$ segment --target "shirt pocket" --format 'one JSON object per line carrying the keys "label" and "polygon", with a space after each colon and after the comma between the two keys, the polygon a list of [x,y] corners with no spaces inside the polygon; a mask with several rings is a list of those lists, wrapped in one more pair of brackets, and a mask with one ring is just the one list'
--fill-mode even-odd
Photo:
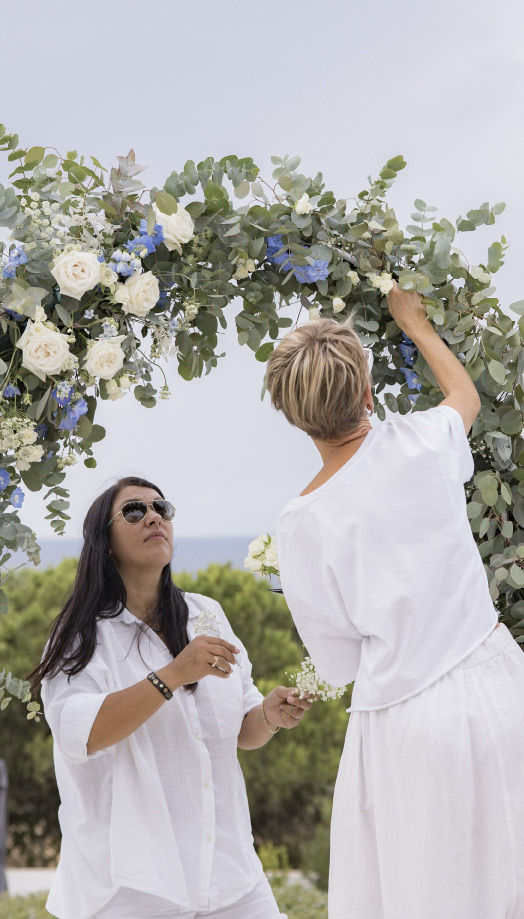
{"label": "shirt pocket", "polygon": [[225,739],[238,736],[242,726],[244,716],[243,707],[243,687],[241,678],[236,667],[228,679],[209,676],[208,683],[217,728],[220,738]]}

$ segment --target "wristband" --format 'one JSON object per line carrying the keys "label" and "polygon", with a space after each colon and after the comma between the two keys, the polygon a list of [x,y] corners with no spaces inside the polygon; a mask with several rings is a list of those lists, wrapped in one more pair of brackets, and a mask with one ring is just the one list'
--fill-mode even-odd
{"label": "wristband", "polygon": [[168,701],[173,697],[173,693],[162,681],[155,672],[150,672],[147,676],[147,678],[162,694]]}

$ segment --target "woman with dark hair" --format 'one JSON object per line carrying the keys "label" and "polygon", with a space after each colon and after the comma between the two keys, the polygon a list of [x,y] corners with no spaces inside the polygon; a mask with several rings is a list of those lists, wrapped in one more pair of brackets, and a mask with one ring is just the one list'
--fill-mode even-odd
{"label": "woman with dark hair", "polygon": [[232,630],[219,604],[210,598],[181,592],[173,583],[171,573],[174,508],[155,485],[141,478],[124,478],[105,491],[92,505],[84,522],[84,542],[73,592],[55,621],[40,665],[31,676],[33,692],[41,681],[44,713],[53,734],[55,767],[61,802],[59,814],[62,836],[61,857],[47,904],[48,911],[59,919],[191,919],[273,919],[281,915],[254,850],[245,787],[235,750],[261,748],[281,728],[295,728],[312,703],[294,697],[290,688],[276,687],[264,698],[253,683],[247,651]]}
{"label": "woman with dark hair", "polygon": [[[390,417],[378,426],[370,423],[373,401],[370,352],[364,349],[351,324],[321,318],[286,334],[268,361],[266,382],[274,406],[312,438],[323,464],[312,482],[283,508],[276,533],[282,588],[298,630],[322,678],[338,686],[354,682],[347,735],[334,793],[328,907],[329,919],[521,919],[524,915],[524,784],[519,780],[524,762],[524,654],[494,608],[484,567],[467,518],[464,484],[474,475],[474,465],[467,435],[481,408],[479,396],[466,370],[427,320],[421,296],[394,288],[388,298],[389,312],[426,360],[444,397],[438,406]],[[489,426],[489,402],[484,394],[483,419]]]}

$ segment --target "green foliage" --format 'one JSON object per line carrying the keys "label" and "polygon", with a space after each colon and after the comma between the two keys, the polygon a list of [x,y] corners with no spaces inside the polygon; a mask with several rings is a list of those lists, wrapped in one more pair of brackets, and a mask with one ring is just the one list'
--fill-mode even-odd
{"label": "green foliage", "polygon": [[[271,885],[280,909],[286,913],[289,919],[327,919],[327,906],[326,895],[314,889],[309,889],[297,884],[288,884],[284,875],[279,875],[271,878]],[[0,896],[0,919],[49,919],[49,914],[44,907],[48,894],[33,894],[26,897],[16,897]]]}
{"label": "green foliage", "polygon": [[[248,791],[255,840],[269,868],[301,867],[310,841],[331,797],[347,724],[350,693],[342,701],[315,704],[297,730],[282,731],[261,750],[238,751]],[[10,706],[0,718],[0,747],[10,775],[10,839],[9,856],[12,864],[43,865],[54,862],[60,837],[57,820],[58,800],[52,761],[52,740],[45,720],[28,728],[22,706]],[[244,571],[234,570],[228,565],[212,565],[194,577],[184,572],[176,578],[178,585],[185,590],[211,596],[221,603],[238,637],[245,643],[252,661],[254,680],[264,694],[277,685],[291,685],[286,675],[298,669],[304,652],[282,595],[270,593],[266,585]],[[71,559],[46,570],[24,571],[6,583],[12,614],[0,619],[0,657],[8,653],[19,673],[28,674],[40,661],[49,625],[57,615],[74,580],[76,561]]]}
{"label": "green foliage", "polygon": [[[187,381],[211,372],[219,360],[217,329],[226,327],[234,298],[240,301],[235,320],[240,345],[247,345],[263,363],[292,319],[282,316],[282,308],[294,307],[297,322],[304,310],[325,317],[343,319],[351,312],[362,343],[373,350],[374,409],[383,421],[386,408],[403,413],[430,408],[442,399],[435,377],[420,353],[412,369],[418,382],[404,376],[400,329],[391,318],[384,295],[395,277],[403,289],[421,292],[429,319],[474,380],[482,405],[470,437],[477,473],[467,492],[472,530],[479,546],[498,611],[518,641],[524,642],[524,450],[522,440],[524,420],[524,300],[503,308],[496,295],[492,277],[504,263],[506,237],[491,241],[482,262],[470,264],[462,253],[459,235],[493,225],[505,206],[486,202],[451,221],[418,197],[409,224],[402,229],[388,198],[392,184],[406,164],[401,155],[393,157],[356,197],[337,198],[325,185],[321,172],[309,177],[299,171],[300,156],[273,157],[273,182],[266,182],[252,158],[233,155],[188,162],[166,179],[163,188],[150,188],[150,203],[142,203],[143,187],[133,149],[108,174],[94,156],[90,165],[74,149],[61,156],[36,145],[26,149],[0,125],[0,147],[15,164],[9,188],[0,187],[0,220],[18,245],[26,246],[27,261],[16,266],[15,277],[0,279],[0,470],[11,477],[0,497],[0,572],[17,547],[25,550],[32,561],[39,561],[33,532],[22,525],[10,499],[21,480],[30,491],[46,488],[48,519],[57,533],[62,532],[69,514],[63,469],[81,455],[87,468],[97,465],[92,448],[106,433],[93,422],[98,399],[118,398],[131,388],[143,406],[153,408],[158,394],[151,377],[158,358],[176,356],[179,374]],[[144,230],[154,233],[158,207],[166,238],[151,251],[137,250],[138,270],[159,286],[163,298],[135,314],[124,308],[127,287],[118,275],[101,281],[77,297],[61,290],[51,272],[58,254],[71,245],[106,259],[106,270]],[[37,316],[47,329],[66,336],[72,359],[55,373],[37,375],[18,346],[23,330]],[[115,378],[92,377],[84,365],[92,347],[112,331],[119,338],[123,364]],[[1,429],[16,419],[46,425],[30,460],[20,463],[19,447],[10,446]],[[70,430],[59,427],[65,414],[52,393],[58,382],[74,387],[73,401],[85,398],[89,409]],[[65,238],[49,240],[32,219],[38,203],[55,208],[69,221]],[[166,227],[175,219],[186,221],[180,242],[168,242]],[[80,210],[103,222],[99,236],[82,218]],[[21,394],[10,399],[2,395],[7,384],[18,385]],[[10,254],[1,248],[2,266]],[[23,320],[5,312],[6,304]],[[5,603],[0,581],[0,610]],[[159,398],[169,396],[165,385]]]}

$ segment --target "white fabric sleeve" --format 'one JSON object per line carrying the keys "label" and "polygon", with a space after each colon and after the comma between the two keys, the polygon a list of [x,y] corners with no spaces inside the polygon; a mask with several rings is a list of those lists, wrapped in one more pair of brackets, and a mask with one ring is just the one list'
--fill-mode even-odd
{"label": "white fabric sleeve", "polygon": [[239,648],[241,653],[236,657],[240,664],[240,674],[242,682],[243,692],[243,711],[244,717],[251,710],[262,703],[264,696],[258,689],[255,684],[252,677],[252,665],[247,650],[242,642],[234,632],[220,604],[210,598],[206,598],[212,605],[221,624],[221,629],[227,641]]}
{"label": "white fabric sleeve", "polygon": [[324,680],[337,687],[345,686],[354,681],[359,669],[363,636],[352,622],[345,608],[335,575],[327,559],[323,559],[322,539],[314,527],[306,529],[303,537],[301,526],[295,526],[286,533],[287,526],[281,518],[277,534],[281,582],[285,598],[297,630],[317,671]]}
{"label": "white fabric sleeve", "polygon": [[427,447],[438,452],[441,458],[444,468],[452,479],[461,483],[469,482],[474,472],[474,462],[461,415],[456,409],[448,405],[440,405],[424,411],[415,412],[403,418],[422,439]]}
{"label": "white fabric sleeve", "polygon": [[110,692],[102,690],[104,682],[103,673],[104,665],[97,661],[96,653],[85,669],[68,680],[67,674],[60,672],[54,677],[42,680],[42,699],[45,717],[53,735],[53,739],[63,756],[75,763],[81,763],[111,752],[111,746],[92,754],[87,754],[87,743],[91,730],[102,704]]}

